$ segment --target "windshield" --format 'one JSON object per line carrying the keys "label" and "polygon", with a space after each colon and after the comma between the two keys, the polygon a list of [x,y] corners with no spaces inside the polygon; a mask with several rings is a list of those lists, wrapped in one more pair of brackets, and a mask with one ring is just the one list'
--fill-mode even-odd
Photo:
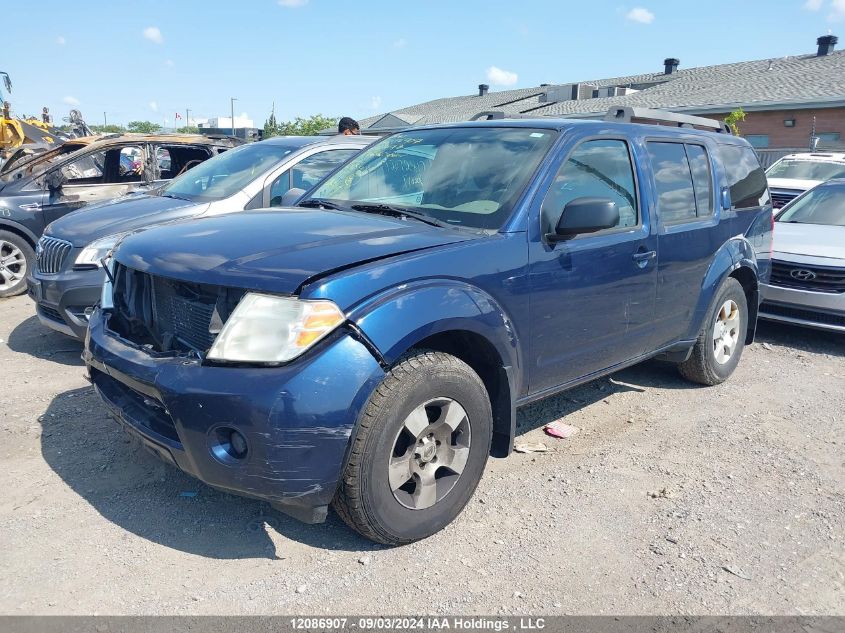
{"label": "windshield", "polygon": [[841,226],[845,226],[845,184],[835,186],[821,186],[814,189],[797,199],[783,210],[776,220],[779,222]]}
{"label": "windshield", "polygon": [[239,191],[255,179],[277,164],[294,149],[285,145],[259,142],[229,150],[224,153],[205,161],[174,179],[160,190],[161,195],[170,196],[195,201],[217,201],[228,197]]}
{"label": "windshield", "polygon": [[359,207],[363,204],[382,205],[426,216],[440,222],[480,229],[497,229],[504,223],[529,179],[557,136],[554,130],[525,128],[470,127],[400,132],[363,151],[316,188],[307,199],[327,200],[342,208]]}
{"label": "windshield", "polygon": [[845,162],[828,162],[790,159],[784,159],[774,164],[766,173],[767,177],[774,178],[782,178],[802,180],[809,180],[826,181],[834,178],[845,177]]}

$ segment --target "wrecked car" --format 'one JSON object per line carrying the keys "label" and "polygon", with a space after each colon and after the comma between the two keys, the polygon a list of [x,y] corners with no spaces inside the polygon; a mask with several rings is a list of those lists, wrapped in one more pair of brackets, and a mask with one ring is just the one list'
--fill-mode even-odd
{"label": "wrecked car", "polygon": [[283,196],[292,190],[308,189],[328,173],[372,142],[374,137],[355,135],[324,137],[278,137],[236,148],[205,162],[150,193],[117,199],[68,214],[49,225],[37,244],[35,267],[27,279],[29,296],[36,302],[38,319],[46,326],[81,340],[86,333],[88,316],[99,298],[105,275],[100,262],[116,242],[129,232],[150,225],[195,216],[207,216],[247,209],[279,206]]}
{"label": "wrecked car", "polygon": [[[68,213],[92,203],[108,200],[133,192],[154,188],[220,152],[240,144],[240,140],[229,138],[208,138],[197,135],[150,135],[127,134],[73,139],[56,148],[22,160],[0,175],[0,255],[4,264],[0,269],[0,298],[23,293],[26,289],[25,276],[34,266],[36,242],[47,224]],[[160,163],[164,155],[171,161],[169,169],[163,169]],[[143,161],[134,160],[132,156],[143,156]]]}
{"label": "wrecked car", "polygon": [[[490,456],[507,456],[514,445],[517,407],[655,356],[677,363],[683,377],[710,386],[728,379],[755,332],[760,283],[768,278],[772,215],[764,173],[751,146],[707,119],[633,109],[609,114],[607,121],[538,118],[455,123],[400,131],[367,148],[311,190],[294,208],[245,212],[173,223],[128,236],[114,249],[101,301],[90,320],[84,355],[89,378],[113,416],[163,459],[214,487],[270,502],[277,509],[308,522],[324,521],[330,503],[350,526],[369,539],[386,544],[408,543],[434,534],[455,519],[472,496]],[[632,119],[656,118],[671,125],[631,124]]]}

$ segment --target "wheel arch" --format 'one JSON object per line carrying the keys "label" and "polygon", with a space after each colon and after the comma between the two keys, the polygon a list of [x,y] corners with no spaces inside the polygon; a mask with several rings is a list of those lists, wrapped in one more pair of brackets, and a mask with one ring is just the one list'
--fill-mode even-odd
{"label": "wheel arch", "polygon": [[16,222],[0,219],[0,230],[4,230],[18,235],[27,241],[27,242],[34,251],[38,238],[31,230]]}

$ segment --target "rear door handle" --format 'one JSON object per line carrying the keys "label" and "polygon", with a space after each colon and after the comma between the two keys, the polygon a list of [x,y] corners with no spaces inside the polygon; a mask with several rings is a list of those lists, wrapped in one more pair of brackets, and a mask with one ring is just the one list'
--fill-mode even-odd
{"label": "rear door handle", "polygon": [[641,268],[647,266],[649,261],[656,258],[657,252],[652,250],[653,251],[637,252],[632,255],[633,261]]}
{"label": "rear door handle", "polygon": [[35,211],[40,209],[42,204],[38,203],[29,203],[27,204],[19,205],[19,208],[23,210],[30,211]]}

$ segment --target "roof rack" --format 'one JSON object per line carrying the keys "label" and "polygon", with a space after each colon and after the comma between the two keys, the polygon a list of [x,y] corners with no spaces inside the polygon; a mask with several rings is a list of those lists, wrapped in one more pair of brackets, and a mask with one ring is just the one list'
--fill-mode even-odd
{"label": "roof rack", "polygon": [[[712,119],[675,113],[662,110],[624,106],[611,107],[604,117],[605,121],[630,123],[634,119],[641,119],[658,122],[673,123],[679,127],[688,128],[699,127],[719,133],[732,134],[730,128],[726,123]],[[512,114],[501,111],[492,110],[477,113],[471,117],[469,121],[486,120],[552,118],[562,118],[559,114],[532,114],[516,113]]]}
{"label": "roof rack", "polygon": [[717,120],[654,109],[625,106],[612,107],[604,117],[604,121],[609,121],[630,123],[634,119],[644,119],[658,122],[673,123],[680,127],[688,128],[700,127],[720,133],[732,134],[730,127],[725,123]]}

